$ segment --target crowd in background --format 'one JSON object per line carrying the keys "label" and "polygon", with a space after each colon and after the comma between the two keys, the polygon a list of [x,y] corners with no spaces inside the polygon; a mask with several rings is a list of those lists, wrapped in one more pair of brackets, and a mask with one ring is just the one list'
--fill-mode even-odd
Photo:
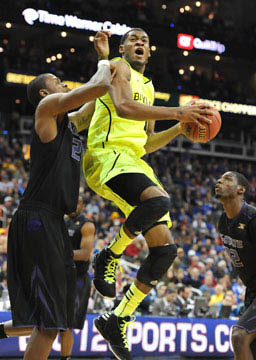
{"label": "crowd in background", "polygon": [[[237,317],[243,304],[245,288],[235,273],[217,232],[216,225],[222,210],[221,204],[215,199],[213,189],[216,179],[227,170],[241,171],[249,180],[251,187],[249,202],[255,205],[256,189],[255,164],[242,161],[211,158],[204,156],[194,156],[188,152],[178,154],[167,151],[158,151],[150,155],[146,155],[146,159],[154,169],[155,173],[171,196],[172,205],[170,210],[173,223],[172,230],[173,237],[178,249],[178,256],[164,277],[145,299],[137,310],[137,314],[176,316],[218,316],[223,305],[231,306],[232,311],[230,316]],[[6,260],[8,225],[14,212],[17,207],[27,185],[29,162],[18,139],[0,136],[0,280],[0,309],[9,309],[6,273]],[[120,226],[125,219],[118,209],[114,204],[101,198],[89,189],[82,176],[81,180],[80,193],[84,200],[84,212],[96,225],[96,241],[94,253],[108,245],[119,231]],[[122,294],[135,277],[139,266],[148,253],[148,249],[144,238],[141,234],[127,247],[122,258],[122,264],[123,272],[118,272],[117,291],[118,295],[115,302],[105,300],[96,293],[92,287],[91,297],[89,303],[89,312],[101,312],[106,309],[110,309],[117,304]],[[196,297],[205,298],[205,306],[198,307]],[[92,277],[93,270],[89,269]]]}

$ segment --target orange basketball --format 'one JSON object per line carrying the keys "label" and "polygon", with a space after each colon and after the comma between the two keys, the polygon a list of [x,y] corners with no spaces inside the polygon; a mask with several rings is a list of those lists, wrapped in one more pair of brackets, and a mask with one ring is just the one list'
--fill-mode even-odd
{"label": "orange basketball", "polygon": [[199,129],[198,125],[197,125],[193,123],[184,123],[185,135],[189,139],[194,142],[199,142],[204,143],[209,141],[213,139],[218,133],[221,127],[222,122],[221,117],[219,111],[215,108],[214,107],[209,110],[214,111],[214,115],[208,115],[207,117],[212,120],[212,124],[206,124],[204,123],[205,128],[203,129]]}

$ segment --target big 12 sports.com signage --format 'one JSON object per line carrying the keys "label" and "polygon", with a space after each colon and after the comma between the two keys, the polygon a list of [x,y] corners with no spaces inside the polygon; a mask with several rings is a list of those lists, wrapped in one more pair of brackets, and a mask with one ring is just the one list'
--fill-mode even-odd
{"label": "big 12 sports.com signage", "polygon": [[[204,360],[209,357],[213,359],[220,357],[230,359],[233,355],[232,345],[230,340],[231,328],[235,321],[224,319],[200,319],[160,317],[150,317],[146,316],[137,318],[132,327],[128,327],[127,336],[128,342],[133,356],[147,357],[147,356],[159,358],[168,356],[177,355],[200,358]],[[93,323],[93,319],[98,315],[88,313],[83,330],[74,330],[74,344],[72,353],[74,357],[85,357],[91,359],[95,357],[100,357],[105,358],[111,354],[107,344],[98,332]],[[0,358],[15,357],[22,357],[26,348],[29,337],[23,337],[15,338],[1,339]],[[53,344],[51,355],[57,357],[60,353],[61,346],[59,337]],[[0,322],[5,321],[10,319],[10,312],[0,313]]]}

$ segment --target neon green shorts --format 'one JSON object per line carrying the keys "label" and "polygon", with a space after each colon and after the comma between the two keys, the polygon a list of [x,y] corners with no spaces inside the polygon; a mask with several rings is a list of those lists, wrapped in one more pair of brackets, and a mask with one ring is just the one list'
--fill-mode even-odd
{"label": "neon green shorts", "polygon": [[[129,204],[123,199],[109,188],[106,184],[112,178],[120,174],[127,173],[143,173],[149,178],[158,186],[163,189],[161,184],[155,175],[152,168],[143,160],[130,154],[122,152],[122,153],[109,149],[88,149],[83,156],[83,171],[87,183],[92,190],[104,198],[113,201],[120,210],[124,213],[127,218],[134,209],[135,207]],[[162,218],[158,220],[159,222],[166,221],[171,228],[172,224],[169,213],[166,213]]]}

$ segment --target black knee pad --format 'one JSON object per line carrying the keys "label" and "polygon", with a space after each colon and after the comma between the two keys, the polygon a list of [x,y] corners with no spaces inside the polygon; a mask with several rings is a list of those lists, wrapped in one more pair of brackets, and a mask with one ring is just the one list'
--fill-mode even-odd
{"label": "black knee pad", "polygon": [[144,284],[152,287],[156,285],[161,278],[167,271],[171,265],[177,255],[177,248],[175,244],[167,244],[164,246],[153,247],[149,248],[149,254],[143,263],[138,271],[137,275],[137,279]]}
{"label": "black knee pad", "polygon": [[143,202],[137,207],[133,210],[126,220],[125,225],[130,232],[136,235],[149,228],[153,224],[163,217],[170,209],[170,199],[165,196],[158,196],[160,197],[155,197],[147,200]]}

